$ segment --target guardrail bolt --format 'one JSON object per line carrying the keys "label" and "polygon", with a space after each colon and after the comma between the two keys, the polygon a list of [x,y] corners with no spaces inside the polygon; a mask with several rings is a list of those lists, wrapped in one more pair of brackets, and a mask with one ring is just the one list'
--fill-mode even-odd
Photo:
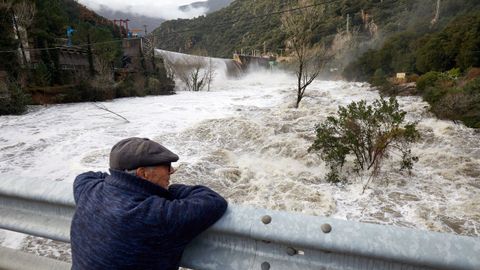
{"label": "guardrail bolt", "polygon": [[321,226],[321,230],[325,233],[327,233],[331,232],[332,228],[330,224],[324,223],[326,224],[322,224]]}
{"label": "guardrail bolt", "polygon": [[288,247],[287,249],[287,253],[289,256],[293,256],[297,254],[297,250],[291,247]]}
{"label": "guardrail bolt", "polygon": [[264,270],[269,270],[270,268],[270,264],[267,262],[263,262],[261,265],[261,269]]}
{"label": "guardrail bolt", "polygon": [[261,219],[264,224],[268,224],[271,223],[272,219],[271,216],[267,215],[266,215],[261,218],[263,219]]}

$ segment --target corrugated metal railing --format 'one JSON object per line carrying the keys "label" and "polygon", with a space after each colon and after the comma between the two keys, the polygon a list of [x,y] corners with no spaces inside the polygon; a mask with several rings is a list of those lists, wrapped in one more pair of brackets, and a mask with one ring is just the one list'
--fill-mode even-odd
{"label": "corrugated metal railing", "polygon": [[[237,206],[230,206],[223,218],[211,228],[192,242],[186,250],[182,259],[182,266],[195,269],[229,270],[260,269],[264,270],[303,269],[473,269],[480,269],[480,238],[460,236],[387,226],[339,220],[293,213]],[[72,197],[71,184],[60,182],[46,184],[33,180],[3,180],[0,184],[0,228],[48,238],[69,243],[69,229],[75,206]],[[0,269],[14,268],[15,263],[21,264],[22,260],[31,261],[33,257],[0,247]],[[68,269],[69,265],[39,257],[34,269]],[[25,262],[21,269],[29,269]]]}

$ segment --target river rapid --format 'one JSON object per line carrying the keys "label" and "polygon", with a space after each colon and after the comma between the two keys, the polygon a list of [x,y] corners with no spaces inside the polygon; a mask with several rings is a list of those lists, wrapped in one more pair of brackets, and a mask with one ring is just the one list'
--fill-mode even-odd
{"label": "river rapid", "polygon": [[[460,124],[436,119],[428,110],[428,105],[419,97],[399,97],[399,102],[409,121],[416,121],[423,138],[411,149],[419,158],[411,174],[398,171],[398,158],[386,161],[380,175],[362,195],[362,189],[369,176],[365,175],[348,174],[348,184],[334,185],[325,181],[328,169],[317,153],[306,152],[315,137],[314,126],[337,112],[337,106],[364,99],[370,102],[379,97],[378,93],[367,84],[338,81],[315,81],[308,89],[299,109],[293,107],[295,96],[295,78],[280,72],[256,72],[239,79],[224,79],[215,81],[210,92],[193,92],[177,91],[177,95],[119,99],[101,103],[109,109],[127,118],[128,122],[89,103],[71,104],[32,107],[24,116],[0,116],[0,178],[34,177],[48,185],[52,181],[72,182],[77,174],[90,170],[108,170],[108,155],[113,144],[124,138],[134,136],[151,138],[179,154],[178,171],[171,178],[171,183],[200,184],[210,186],[234,204],[241,204],[270,209],[292,211],[357,221],[376,223],[473,236],[480,236],[480,133]],[[0,232],[0,241],[3,245],[69,261],[69,245],[13,233]]]}

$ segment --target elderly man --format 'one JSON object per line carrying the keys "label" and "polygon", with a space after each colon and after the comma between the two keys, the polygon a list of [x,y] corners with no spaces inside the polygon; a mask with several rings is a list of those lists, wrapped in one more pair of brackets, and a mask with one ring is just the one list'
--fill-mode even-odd
{"label": "elderly man", "polygon": [[118,142],[112,149],[110,155],[110,174],[99,172],[89,172],[79,175],[74,181],[74,196],[76,204],[76,210],[71,227],[72,269],[160,269],[164,270],[177,269],[183,252],[187,244],[195,237],[216,222],[224,214],[228,203],[218,194],[204,186],[169,185],[170,175],[175,172],[170,163],[178,161],[178,156],[159,144],[148,139],[130,138]]}

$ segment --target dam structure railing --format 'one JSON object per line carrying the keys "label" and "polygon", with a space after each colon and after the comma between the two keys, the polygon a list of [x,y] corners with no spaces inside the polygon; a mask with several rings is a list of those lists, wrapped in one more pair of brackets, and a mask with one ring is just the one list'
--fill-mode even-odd
{"label": "dam structure railing", "polygon": [[[480,238],[433,232],[383,225],[371,224],[279,211],[275,211],[234,205],[230,205],[225,215],[209,229],[194,240],[187,248],[182,258],[181,266],[192,269],[233,270],[258,269],[264,270],[331,269],[480,269]],[[36,179],[3,179],[0,183],[0,228],[69,243],[70,224],[75,208],[72,192],[72,184],[64,182],[45,183]],[[2,247],[0,251],[0,269],[70,269],[71,264]]]}

